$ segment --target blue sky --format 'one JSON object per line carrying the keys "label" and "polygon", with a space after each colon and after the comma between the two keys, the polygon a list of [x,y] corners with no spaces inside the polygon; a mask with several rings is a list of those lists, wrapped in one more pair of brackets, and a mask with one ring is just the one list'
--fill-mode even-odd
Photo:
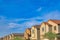
{"label": "blue sky", "polygon": [[11,33],[17,33],[15,32],[19,33],[23,33],[27,27],[28,28],[29,28],[34,25],[39,25],[41,23],[50,19],[60,19],[60,0],[0,0],[0,37],[7,35]]}

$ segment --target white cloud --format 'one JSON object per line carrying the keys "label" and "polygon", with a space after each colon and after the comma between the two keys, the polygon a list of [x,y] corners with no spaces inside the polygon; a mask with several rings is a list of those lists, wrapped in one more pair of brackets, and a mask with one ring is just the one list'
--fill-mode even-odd
{"label": "white cloud", "polygon": [[48,13],[43,15],[42,18],[46,21],[50,19],[58,19],[56,20],[60,19],[60,12],[58,11],[52,11],[54,12],[50,12]]}
{"label": "white cloud", "polygon": [[14,19],[14,21],[21,21],[28,20],[30,19],[22,18],[16,18],[18,19]]}
{"label": "white cloud", "polygon": [[41,21],[31,20],[29,21],[27,21],[22,24],[28,28],[29,27],[35,26],[33,25],[38,25],[42,22]]}
{"label": "white cloud", "polygon": [[41,11],[42,9],[42,7],[41,7],[37,9],[37,11]]}
{"label": "white cloud", "polygon": [[8,26],[9,28],[13,28],[20,27],[20,24],[14,23],[9,23]]}
{"label": "white cloud", "polygon": [[43,20],[43,18],[39,16],[38,17],[26,18],[19,18],[12,20],[16,22],[23,21],[35,20]]}

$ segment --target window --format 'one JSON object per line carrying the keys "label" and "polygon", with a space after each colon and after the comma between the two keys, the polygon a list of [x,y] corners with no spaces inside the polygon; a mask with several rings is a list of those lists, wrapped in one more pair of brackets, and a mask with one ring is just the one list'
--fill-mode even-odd
{"label": "window", "polygon": [[44,31],[44,28],[42,28],[42,31]]}
{"label": "window", "polygon": [[60,24],[58,24],[58,31],[60,34]]}
{"label": "window", "polygon": [[55,25],[54,30],[56,30],[56,26]]}
{"label": "window", "polygon": [[52,26],[49,26],[49,32],[52,32]]}
{"label": "window", "polygon": [[37,28],[37,30],[40,30],[40,28]]}
{"label": "window", "polygon": [[35,30],[32,30],[32,36],[34,39],[35,35]]}

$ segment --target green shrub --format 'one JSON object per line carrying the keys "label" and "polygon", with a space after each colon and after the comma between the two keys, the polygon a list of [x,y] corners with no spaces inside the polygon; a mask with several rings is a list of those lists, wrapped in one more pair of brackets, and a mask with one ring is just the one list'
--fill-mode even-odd
{"label": "green shrub", "polygon": [[45,33],[44,37],[49,39],[50,40],[54,40],[56,36],[56,34],[51,32],[47,32],[49,33]]}
{"label": "green shrub", "polygon": [[23,40],[23,38],[19,37],[15,37],[14,40]]}

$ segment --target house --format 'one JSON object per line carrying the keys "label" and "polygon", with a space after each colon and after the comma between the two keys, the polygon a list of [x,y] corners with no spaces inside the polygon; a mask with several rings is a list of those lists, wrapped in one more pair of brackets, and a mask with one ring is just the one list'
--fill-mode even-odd
{"label": "house", "polygon": [[20,38],[24,39],[23,35],[24,37],[23,33],[13,33],[9,35],[10,39],[11,40],[12,40],[17,37]]}
{"label": "house", "polygon": [[45,33],[50,32],[54,33],[58,36],[54,39],[56,40],[60,40],[60,20],[49,20],[46,22],[41,23],[40,32],[40,40],[43,40],[44,38]]}
{"label": "house", "polygon": [[50,30],[49,27],[53,26],[49,24],[50,23],[44,22],[42,24],[41,22],[40,31],[40,40],[43,40],[44,38],[45,33],[50,32],[51,32],[51,28]]}
{"label": "house", "polygon": [[8,40],[7,36],[5,36],[4,35],[3,40]]}
{"label": "house", "polygon": [[31,40],[40,40],[40,25],[34,25],[36,26],[32,26],[31,31]]}
{"label": "house", "polygon": [[51,29],[53,33],[56,33],[59,37],[58,37],[54,40],[60,40],[60,24],[60,20],[48,20],[48,23],[52,25]]}
{"label": "house", "polygon": [[26,40],[30,40],[31,34],[31,28],[27,28],[24,33],[24,39]]}
{"label": "house", "polygon": [[24,39],[23,34],[24,33],[13,33],[8,35],[7,35],[3,37],[3,40],[14,40],[16,37]]}
{"label": "house", "polygon": [[[41,25],[36,25],[31,27],[31,40],[44,40],[44,37],[45,33],[51,32],[56,34],[58,36],[54,39],[56,40],[60,40],[60,20],[49,20],[46,22],[41,23]],[[26,30],[24,34],[26,39],[28,39],[27,31],[28,33],[30,33]],[[29,36],[29,38],[30,38],[30,37]]]}

